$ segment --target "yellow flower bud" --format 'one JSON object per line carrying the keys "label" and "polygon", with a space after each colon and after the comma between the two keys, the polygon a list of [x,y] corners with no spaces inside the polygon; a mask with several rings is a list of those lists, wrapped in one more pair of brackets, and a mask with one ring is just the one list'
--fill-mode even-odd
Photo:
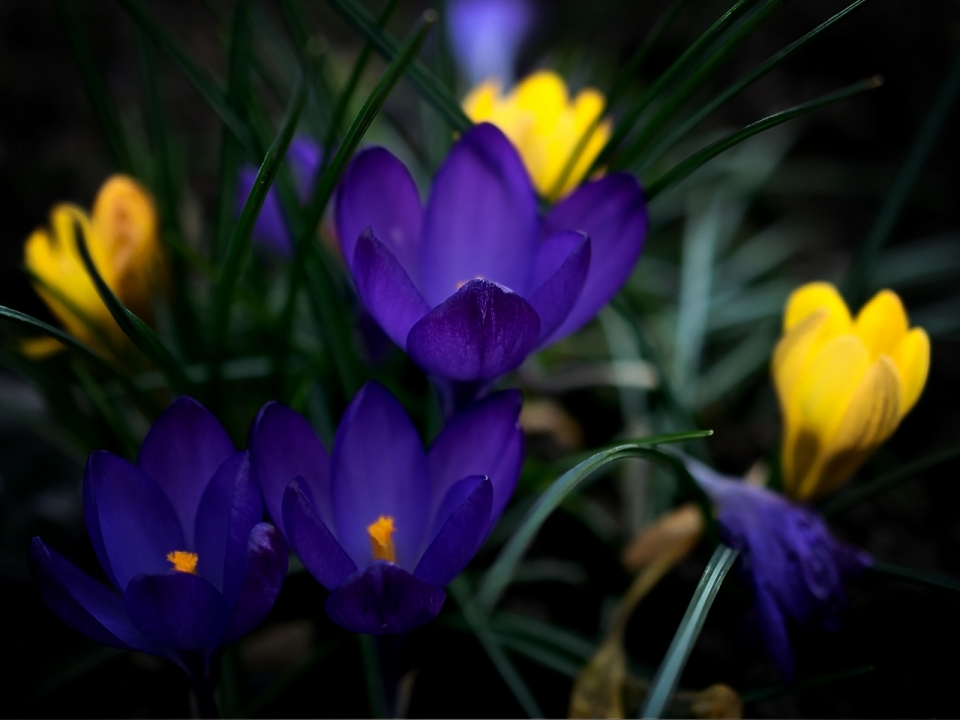
{"label": "yellow flower bud", "polygon": [[789,298],[784,312],[783,335],[773,356],[772,371],[783,417],[782,474],[786,494],[803,502],[828,494],[843,484],[896,428],[918,399],[928,376],[930,342],[923,328],[909,328],[908,318],[898,295],[886,289],[879,292],[853,318],[837,290],[831,284],[818,282],[798,287]]}
{"label": "yellow flower bud", "polygon": [[571,99],[563,79],[555,73],[541,70],[525,78],[508,95],[503,95],[501,85],[495,80],[487,80],[470,92],[462,104],[466,113],[474,122],[489,122],[499,127],[517,148],[536,188],[541,195],[551,200],[563,197],[578,185],[608,140],[611,132],[611,123],[606,119],[597,125],[565,180],[559,185],[563,172],[587,130],[602,116],[605,106],[605,97],[593,88],[584,89]]}
{"label": "yellow flower bud", "polygon": [[[49,228],[39,228],[25,242],[24,258],[27,269],[33,277],[35,290],[72,335],[106,353],[124,343],[125,337],[101,299],[85,269],[77,247],[75,232],[77,224],[82,228],[92,260],[104,281],[124,304],[140,316],[151,317],[151,296],[165,283],[164,265],[158,237],[156,210],[152,199],[145,189],[129,177],[117,175],[108,179],[101,188],[95,201],[91,218],[79,207],[66,204],[56,205],[51,212]],[[57,345],[49,345],[52,352]]]}

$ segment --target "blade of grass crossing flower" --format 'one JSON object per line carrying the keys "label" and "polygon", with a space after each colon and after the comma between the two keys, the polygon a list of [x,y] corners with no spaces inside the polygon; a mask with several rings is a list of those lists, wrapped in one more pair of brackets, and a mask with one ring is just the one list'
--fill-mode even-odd
{"label": "blade of grass crossing flower", "polygon": [[664,659],[653,679],[640,715],[644,718],[656,718],[661,717],[679,681],[684,668],[705,621],[708,613],[724,579],[738,557],[738,551],[721,544],[716,549],[704,572]]}
{"label": "blade of grass crossing flower", "polygon": [[138,0],[117,0],[120,4],[134,20],[157,44],[170,58],[187,81],[249,152],[255,153],[256,145],[252,133],[247,125],[231,108],[221,88],[202,71],[176,41],[173,37]]}
{"label": "blade of grass crossing flower", "polygon": [[[442,82],[420,61],[413,61],[406,70],[411,82],[424,99],[436,109],[454,131],[464,131],[473,124],[463,111],[458,101],[443,86]],[[378,29],[376,22],[368,12],[354,0],[326,0],[332,7],[371,42],[380,54],[388,60],[392,60],[400,53],[399,44],[388,32]]]}
{"label": "blade of grass crossing flower", "polygon": [[739,0],[690,46],[626,111],[615,127],[609,141],[594,163],[589,174],[610,162],[611,157],[632,130],[634,125],[640,116],[657,96],[691,67],[696,60],[746,12],[760,0]]}
{"label": "blade of grass crossing flower", "polygon": [[562,503],[565,498],[582,484],[596,471],[613,461],[629,457],[649,457],[661,455],[650,451],[650,446],[663,443],[674,443],[710,435],[712,431],[692,431],[648,438],[638,442],[621,444],[597,453],[568,471],[552,484],[538,499],[500,552],[496,559],[480,580],[476,597],[478,607],[487,613],[491,612],[515,575],[517,567],[539,530],[548,518]]}
{"label": "blade of grass crossing flower", "polygon": [[75,2],[71,0],[55,0],[55,5],[64,25],[79,66],[81,77],[89,100],[95,113],[117,166],[124,172],[132,175],[136,174],[131,153],[126,141],[118,110],[110,95],[104,80],[104,75],[97,66],[87,35],[82,26]]}
{"label": "blade of grass crossing flower", "polygon": [[121,329],[131,341],[164,375],[172,389],[179,393],[187,392],[191,385],[180,363],[161,342],[150,327],[124,306],[101,277],[91,258],[82,227],[78,223],[74,225],[78,250],[87,272],[94,284],[100,297]]}
{"label": "blade of grass crossing flower", "polygon": [[960,457],[960,445],[936,453],[886,473],[868,482],[853,487],[827,502],[820,509],[823,515],[828,518],[836,515],[880,494],[888,491],[912,479],[920,473]]}
{"label": "blade of grass crossing flower", "polygon": [[956,593],[960,593],[960,580],[951,577],[934,571],[903,566],[875,559],[867,569],[875,573],[904,580],[925,586]]}
{"label": "blade of grass crossing flower", "polygon": [[500,645],[487,623],[486,617],[472,598],[465,580],[460,576],[450,583],[448,589],[460,606],[465,620],[516,699],[528,716],[532,718],[545,717],[530,690]]}
{"label": "blade of grass crossing flower", "polygon": [[800,116],[834,103],[879,87],[884,83],[880,76],[874,76],[817,99],[794,107],[755,122],[711,144],[690,156],[653,182],[646,186],[646,193],[648,201],[689,175],[713,158],[749,138],[764,131]]}
{"label": "blade of grass crossing flower", "polygon": [[290,344],[290,337],[295,308],[300,286],[305,278],[305,267],[311,242],[329,201],[346,166],[367,130],[382,107],[388,96],[405,71],[414,60],[437,17],[434,11],[426,11],[417,25],[386,69],[377,85],[368,97],[359,113],[354,119],[335,155],[317,183],[304,215],[305,221],[301,234],[297,237],[287,296],[279,323],[276,370],[281,376]]}
{"label": "blade of grass crossing flower", "polygon": [[781,50],[756,67],[742,79],[733,84],[685,121],[676,125],[674,129],[653,146],[644,151],[632,165],[639,173],[643,173],[647,168],[702,121],[741,92],[775,68],[826,30],[858,9],[870,0],[857,0],[799,39]]}
{"label": "blade of grass crossing flower", "polygon": [[873,278],[882,251],[948,118],[960,92],[960,51],[958,51],[931,107],[886,198],[882,204],[881,209],[856,257],[844,284],[843,293],[847,302],[859,306],[865,299],[873,284]]}

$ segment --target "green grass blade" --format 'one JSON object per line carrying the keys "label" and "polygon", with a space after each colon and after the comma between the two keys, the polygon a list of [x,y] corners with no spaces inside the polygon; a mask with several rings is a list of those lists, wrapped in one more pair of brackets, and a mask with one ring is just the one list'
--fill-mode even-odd
{"label": "green grass blade", "polygon": [[460,606],[467,624],[478,640],[499,673],[527,715],[532,718],[545,717],[532,693],[498,642],[496,637],[488,625],[486,617],[476,605],[463,578],[458,578],[449,584],[448,589]]}
{"label": "green grass blade", "polygon": [[726,575],[732,567],[738,555],[738,551],[721,544],[716,549],[704,572],[664,659],[653,679],[643,707],[639,716],[645,718],[654,718],[661,717],[679,681],[680,677],[714,600]]}
{"label": "green grass blade", "polygon": [[139,445],[132,435],[128,423],[122,419],[101,386],[97,382],[84,363],[74,359],[72,367],[86,394],[96,409],[110,428],[122,446],[125,456],[128,460],[135,461]]}
{"label": "green grass blade", "polygon": [[827,685],[843,680],[868,674],[874,671],[874,666],[867,665],[836,672],[801,679],[790,685],[777,684],[771,687],[745,692],[740,696],[744,704],[758,702],[781,696],[789,693]]}
{"label": "green grass blade", "polygon": [[877,574],[896,578],[940,590],[956,593],[960,593],[960,580],[951,577],[934,571],[903,566],[874,559],[873,563],[867,569]]}
{"label": "green grass blade", "polygon": [[191,385],[180,363],[161,342],[151,328],[125,307],[103,280],[92,261],[82,227],[77,223],[75,227],[77,247],[86,270],[94,284],[100,297],[121,329],[138,349],[163,373],[174,392],[187,392]]}
{"label": "green grass blade", "polygon": [[921,472],[952,460],[960,456],[960,445],[938,452],[881,475],[873,480],[851,488],[827,502],[821,508],[822,514],[826,517],[832,517],[882,493],[886,492],[912,479]]}
{"label": "green grass blade", "polygon": [[252,230],[291,140],[304,104],[306,87],[304,77],[301,73],[281,126],[260,167],[252,189],[244,204],[230,240],[215,292],[210,330],[211,336],[211,359],[215,374],[224,340],[228,332],[230,310],[233,305],[236,289],[249,249]]}
{"label": "green grass blade", "polygon": [[387,700],[383,685],[379,653],[376,646],[377,639],[373,635],[356,635],[360,648],[365,681],[367,689],[370,718],[387,718]]}
{"label": "green grass blade", "polygon": [[121,171],[134,176],[134,164],[130,150],[126,142],[118,110],[110,95],[104,79],[104,73],[97,67],[89,41],[81,23],[74,0],[55,0],[55,5],[64,25],[79,66],[81,76],[87,96],[96,115],[114,160]]}
{"label": "green grass blade", "polygon": [[646,193],[648,201],[674,184],[685,178],[701,166],[718,155],[757,134],[818,109],[861,93],[881,87],[883,81],[880,76],[874,76],[842,89],[755,122],[711,144],[690,156],[652,183],[647,186]]}
{"label": "green grass blade", "polygon": [[894,228],[923,168],[948,118],[960,92],[960,52],[958,52],[920,129],[914,139],[907,156],[869,232],[854,261],[843,288],[845,299],[853,306],[859,306],[871,289],[876,269],[882,250]]}
{"label": "green grass blade", "polygon": [[744,90],[767,74],[826,30],[858,9],[869,0],[857,0],[799,39],[781,50],[756,67],[742,79],[731,85],[687,120],[677,125],[670,133],[641,155],[633,165],[638,172],[642,173],[654,162],[702,121]]}
{"label": "green grass blade", "polygon": [[626,443],[598,452],[561,476],[540,496],[482,578],[479,584],[476,598],[478,607],[487,613],[492,611],[514,576],[518,565],[541,527],[554,510],[593,473],[613,461],[628,457],[650,457],[650,448],[656,444],[675,443],[710,435],[711,431],[691,431],[652,437],[633,443]]}
{"label": "green grass blade", "polygon": [[[454,131],[464,131],[473,124],[463,111],[458,101],[444,87],[442,82],[421,62],[414,60],[406,71],[412,84],[420,94],[446,121]],[[376,22],[370,14],[354,0],[326,0],[330,5],[371,43],[382,56],[391,61],[400,53],[398,42],[388,33],[378,28]]]}
{"label": "green grass blade", "polygon": [[203,72],[176,41],[173,37],[138,0],[116,0],[142,29],[169,57],[187,81],[249,152],[255,153],[256,147],[255,139],[246,123],[234,112],[221,88]]}

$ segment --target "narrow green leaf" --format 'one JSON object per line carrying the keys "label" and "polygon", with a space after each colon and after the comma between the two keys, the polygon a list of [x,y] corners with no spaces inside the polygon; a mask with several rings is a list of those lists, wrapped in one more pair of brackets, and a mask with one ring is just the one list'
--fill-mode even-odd
{"label": "narrow green leaf", "polygon": [[789,693],[831,684],[835,682],[868,674],[874,671],[874,666],[867,665],[822,675],[800,679],[791,685],[778,684],[771,687],[741,693],[741,699],[745,704],[767,700]]}
{"label": "narrow green leaf", "polygon": [[716,549],[704,572],[665,656],[653,679],[643,707],[639,716],[645,718],[657,718],[662,715],[679,681],[680,677],[714,600],[726,575],[732,567],[738,555],[738,551],[720,543]]}
{"label": "narrow green leaf", "polygon": [[837,91],[759,120],[707,146],[686,159],[645,188],[648,201],[674,184],[685,178],[701,166],[716,156],[753,136],[778,125],[828,105],[864,92],[878,88],[884,83],[880,76],[874,76]]}
{"label": "narrow green leaf", "polygon": [[884,200],[879,213],[852,265],[843,288],[844,297],[851,306],[859,306],[873,285],[873,278],[882,250],[894,228],[924,166],[948,118],[960,92],[960,51],[958,51],[931,107],[887,196]]}
{"label": "narrow green leaf", "polygon": [[509,635],[503,635],[494,631],[495,640],[503,647],[520,654],[533,661],[560,674],[574,679],[582,669],[583,663],[557,652],[550,648],[528,640]]}
{"label": "narrow green leaf", "polygon": [[475,604],[465,580],[461,577],[451,582],[448,589],[460,606],[465,620],[505,682],[527,715],[532,718],[540,718],[544,715],[530,690],[498,642],[494,634],[487,624],[485,615]]}
{"label": "narrow green leaf", "polygon": [[128,423],[122,419],[104,391],[93,377],[84,363],[74,359],[72,367],[86,394],[119,441],[127,459],[133,461],[136,457],[139,445],[131,434]]}
{"label": "narrow green leaf", "polygon": [[[478,607],[487,613],[491,612],[514,576],[518,565],[540,528],[556,508],[594,472],[613,461],[629,457],[653,457],[650,447],[658,444],[675,443],[710,435],[712,431],[692,431],[674,434],[655,436],[633,443],[621,444],[597,453],[567,472],[551,485],[538,499],[480,581],[476,598]],[[669,463],[678,462],[675,458],[670,458]]]}
{"label": "narrow green leaf", "polygon": [[387,700],[383,685],[379,654],[376,645],[377,638],[362,634],[356,636],[360,646],[365,680],[367,688],[370,717],[375,718],[387,718]]}
{"label": "narrow green leaf", "polygon": [[126,142],[119,113],[104,80],[105,75],[97,66],[90,43],[81,23],[74,0],[55,0],[55,5],[61,17],[78,63],[83,83],[89,100],[100,125],[114,160],[121,171],[133,175],[135,168],[130,150]]}
{"label": "narrow green leaf", "polygon": [[960,445],[938,452],[881,475],[870,481],[850,488],[836,497],[826,502],[821,508],[822,514],[826,517],[832,517],[882,493],[886,492],[911,480],[920,473],[956,458],[960,455]]}
{"label": "narrow green leaf", "polygon": [[[454,131],[464,131],[473,124],[463,111],[459,103],[444,87],[441,81],[420,61],[413,61],[406,70],[411,82],[424,99],[437,110]],[[378,28],[375,20],[363,7],[353,0],[326,0],[332,7],[371,42],[379,53],[389,61],[393,61],[401,51],[398,42],[388,33]]]}
{"label": "narrow green leaf", "polygon": [[951,577],[937,572],[924,569],[903,566],[875,559],[867,569],[875,573],[909,581],[924,586],[952,592],[960,592],[960,580]]}
{"label": "narrow green leaf", "polygon": [[680,123],[658,143],[643,153],[633,165],[638,173],[642,173],[689,132],[707,117],[724,105],[731,99],[775,68],[826,30],[855,11],[869,0],[857,0],[796,41],[787,46],[756,67],[742,79],[733,84],[684,122]]}
{"label": "narrow green leaf", "polygon": [[185,392],[192,386],[180,363],[169,351],[150,328],[133,313],[124,306],[104,281],[97,270],[91,258],[82,227],[76,222],[75,227],[77,247],[86,270],[94,284],[100,297],[119,326],[132,342],[165,376],[171,388],[176,392]]}

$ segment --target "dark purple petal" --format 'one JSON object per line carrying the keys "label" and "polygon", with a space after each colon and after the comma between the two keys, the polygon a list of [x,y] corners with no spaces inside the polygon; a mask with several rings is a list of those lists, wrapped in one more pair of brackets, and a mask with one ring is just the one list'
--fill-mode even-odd
{"label": "dark purple petal", "polygon": [[535,310],[522,297],[495,283],[485,280],[471,280],[412,327],[407,339],[407,350],[414,362],[427,372],[449,379],[463,381],[491,380],[517,368],[536,346],[539,338],[540,320]]}
{"label": "dark purple petal", "polygon": [[[252,239],[254,243],[281,256],[291,254],[294,246],[293,239],[287,226],[276,189],[271,187],[264,200],[252,230]],[[237,183],[236,204],[236,214],[239,215],[255,183],[258,172],[256,166],[246,165],[239,170]]]}
{"label": "dark purple petal", "polygon": [[102,552],[101,563],[122,592],[132,578],[141,573],[163,573],[172,568],[166,557],[169,552],[189,549],[179,522],[169,500],[155,483],[129,462],[106,451],[96,451],[89,456],[84,475],[84,492],[88,529],[98,555]]}
{"label": "dark purple petal", "polygon": [[303,491],[299,479],[292,482],[284,494],[283,505],[283,520],[287,530],[287,538],[293,550],[310,573],[327,589],[332,589],[338,586],[357,569],[357,565],[349,556],[320,517],[315,508]]}
{"label": "dark purple petal", "polygon": [[139,575],[131,581],[124,595],[124,606],[131,621],[147,637],[161,647],[175,651],[192,651],[209,652],[216,648],[226,628],[230,610],[222,595],[205,579],[189,573],[173,571],[162,575]]}
{"label": "dark purple petal", "polygon": [[470,85],[476,85],[490,78],[495,78],[507,85],[512,84],[515,62],[519,49],[533,22],[535,13],[530,0],[455,0],[449,3],[446,15],[448,31],[451,37],[450,47],[454,54],[460,67],[466,74]]}
{"label": "dark purple petal", "polygon": [[387,335],[401,348],[405,348],[407,336],[412,326],[429,312],[430,308],[391,251],[372,234],[368,228],[361,235],[356,244],[353,265],[353,273],[359,295],[367,309]]}
{"label": "dark purple petal", "polygon": [[220,644],[225,646],[244,636],[260,624],[272,608],[280,592],[288,567],[288,555],[287,548],[280,533],[274,526],[267,523],[261,523],[254,526],[250,532],[246,548],[247,556],[242,584]]}
{"label": "dark purple petal", "polygon": [[774,599],[765,589],[759,588],[755,591],[755,607],[763,644],[783,681],[789,684],[793,682],[794,676],[794,661],[785,619],[781,610]]}
{"label": "dark purple petal", "polygon": [[422,209],[418,190],[407,168],[386,149],[374,147],[357,154],[345,172],[338,189],[336,200],[336,223],[342,251],[348,264],[353,263],[355,245],[361,233],[368,228],[372,228],[373,234],[387,246],[415,284],[419,281],[419,253],[422,217]]}
{"label": "dark purple petal", "polygon": [[428,463],[433,495],[438,501],[446,495],[454,484],[467,476],[476,475],[489,477],[493,487],[493,498],[491,514],[491,525],[496,522],[513,493],[519,477],[524,455],[525,439],[519,424],[522,396],[518,390],[506,390],[491,395],[461,411],[448,422],[429,450]]}
{"label": "dark purple petal", "polygon": [[445,593],[441,588],[420,580],[396,565],[382,561],[376,561],[371,565],[358,571],[332,592],[328,598],[325,607],[327,614],[335,623],[352,632],[375,635],[395,634],[409,631],[424,624],[438,615],[445,599]]}
{"label": "dark purple petal", "polygon": [[393,537],[398,565],[412,569],[419,555],[427,528],[431,497],[424,450],[416,430],[403,408],[390,392],[377,383],[369,382],[361,389],[345,412],[337,432],[332,459],[332,482],[331,489],[336,535],[342,546],[360,568],[373,560],[367,527],[383,516],[392,516],[396,530]]}
{"label": "dark purple petal", "polygon": [[295,478],[302,478],[309,490],[310,496],[325,523],[332,523],[332,514],[330,502],[330,464],[327,452],[307,420],[287,406],[277,402],[267,402],[259,412],[251,428],[249,442],[266,509],[275,526],[285,534],[282,512],[283,497],[287,487]]}
{"label": "dark purple petal", "polygon": [[250,530],[262,520],[263,509],[249,450],[237,453],[221,465],[202,496],[197,512],[194,547],[198,556],[197,573],[223,593],[228,604],[232,604],[243,580]]}
{"label": "dark purple petal", "polygon": [[310,196],[313,188],[315,176],[322,159],[322,151],[319,145],[310,138],[303,136],[295,136],[291,142],[286,153],[286,159],[289,164],[300,203],[306,203]]}
{"label": "dark purple petal", "polygon": [[28,566],[32,577],[44,602],[60,619],[85,636],[99,643],[122,649],[133,649],[159,655],[159,650],[133,626],[126,614],[121,596],[90,577],[55,551],[46,547],[39,537],[34,537],[30,544],[28,554]]}
{"label": "dark purple petal", "polygon": [[233,444],[219,421],[201,404],[189,397],[180,397],[173,401],[154,422],[141,446],[136,466],[158,485],[168,497],[181,523],[187,544],[192,546],[192,537],[198,504],[206,487],[221,464],[236,452]]}
{"label": "dark purple petal", "polygon": [[545,219],[541,235],[546,238],[559,231],[574,230],[587,234],[591,240],[592,248],[590,268],[579,299],[566,319],[547,341],[552,343],[572,333],[588,322],[613,297],[630,275],[641,250],[648,228],[646,207],[642,191],[636,179],[628,173],[616,173],[583,185],[555,206]]}
{"label": "dark purple petal", "polygon": [[538,242],[538,219],[536,195],[526,170],[515,148],[499,129],[489,124],[479,124],[464,133],[452,149],[435,177],[431,196],[426,208],[420,257],[422,274],[418,284],[430,306],[435,308],[467,281],[482,278],[501,284],[522,295],[527,291]]}
{"label": "dark purple petal", "polygon": [[[457,576],[470,561],[485,537],[489,522],[493,493],[492,485],[489,479],[474,477],[465,479],[454,486],[448,494],[459,500],[463,491],[473,485],[472,491],[452,512],[448,512],[446,520],[424,553],[414,573],[414,577],[442,588]],[[440,517],[445,513],[445,501],[441,506]]]}
{"label": "dark purple petal", "polygon": [[[558,246],[565,249],[573,242],[577,243],[553,274],[541,283],[533,285],[535,289],[529,297],[529,301],[540,317],[540,334],[541,342],[545,342],[564,320],[578,300],[589,270],[591,254],[591,241],[581,233],[573,231],[564,231],[556,234],[545,240],[541,248],[541,254],[556,255]],[[542,267],[547,268],[551,263],[543,262]]]}

